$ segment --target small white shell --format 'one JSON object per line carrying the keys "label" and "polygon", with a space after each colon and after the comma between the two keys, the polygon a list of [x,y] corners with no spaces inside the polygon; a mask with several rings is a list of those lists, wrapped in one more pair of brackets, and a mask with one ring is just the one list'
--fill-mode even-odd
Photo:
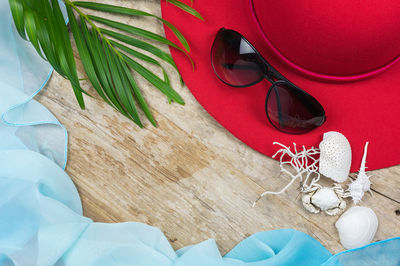
{"label": "small white shell", "polygon": [[331,188],[326,188],[324,187],[320,189],[311,197],[311,202],[316,206],[317,206],[323,211],[339,206],[340,200],[336,194]]}
{"label": "small white shell", "polygon": [[353,200],[354,204],[358,204],[360,202],[364,195],[363,185],[361,181],[360,183],[360,179],[358,179],[349,184],[349,188],[348,190]]}
{"label": "small white shell", "polygon": [[348,177],[350,170],[352,159],[352,154],[350,144],[344,135],[338,132],[331,131],[324,134],[323,139],[319,146],[320,152],[319,172],[325,176],[333,180],[338,183],[344,182]]}
{"label": "small white shell", "polygon": [[345,212],[338,220],[335,225],[339,233],[339,237],[343,247],[347,249],[351,249],[360,247],[369,244],[375,236],[378,226],[378,220],[376,215],[372,209],[365,207],[354,206]]}

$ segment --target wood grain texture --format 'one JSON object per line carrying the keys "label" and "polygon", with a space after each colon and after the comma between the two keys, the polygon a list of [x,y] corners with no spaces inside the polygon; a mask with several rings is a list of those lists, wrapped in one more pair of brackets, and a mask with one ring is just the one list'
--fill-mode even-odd
{"label": "wood grain texture", "polygon": [[[142,130],[97,98],[85,98],[87,110],[80,110],[68,81],[55,73],[44,91],[38,96],[38,100],[54,113],[69,131],[69,157],[67,171],[79,190],[83,204],[85,215],[98,222],[115,222],[138,221],[158,227],[164,232],[176,249],[215,237],[222,253],[226,253],[236,244],[248,236],[259,231],[283,228],[295,228],[313,236],[334,253],[342,250],[334,224],[338,217],[331,217],[324,214],[312,215],[302,208],[296,184],[281,196],[266,196],[252,209],[252,203],[263,190],[280,190],[290,179],[286,176],[279,177],[279,163],[247,147],[223,128],[199,105],[186,87],[181,87],[173,70],[165,65],[171,75],[172,83],[186,101],[186,105],[168,104],[166,98],[156,89],[139,77],[137,78],[160,127],[154,128],[146,121],[146,129]],[[366,195],[361,205],[370,207],[377,213],[380,223],[375,241],[400,235],[400,216],[394,213],[400,209],[400,166],[371,172],[374,196]],[[128,1],[108,0],[103,2],[137,8],[160,15],[159,1]],[[143,18],[118,17],[106,15],[125,23],[142,26],[163,35],[162,25],[153,19]],[[83,84],[84,88],[95,94],[88,84]],[[85,76],[80,67],[80,77]],[[159,74],[159,70],[149,66]]]}

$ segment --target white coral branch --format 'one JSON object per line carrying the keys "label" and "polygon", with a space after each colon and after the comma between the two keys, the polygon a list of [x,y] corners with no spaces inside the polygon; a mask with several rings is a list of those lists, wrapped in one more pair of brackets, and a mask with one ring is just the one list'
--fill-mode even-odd
{"label": "white coral branch", "polygon": [[[278,195],[282,193],[288,189],[298,178],[302,184],[301,191],[304,192],[308,192],[312,190],[320,179],[320,175],[318,171],[318,166],[319,158],[315,158],[319,153],[319,149],[312,147],[310,149],[306,149],[304,144],[299,152],[295,143],[293,143],[293,153],[289,145],[289,147],[277,142],[272,143],[283,147],[277,151],[272,157],[273,159],[280,154],[280,167],[281,173],[285,173],[291,177],[291,181],[283,188],[279,191],[276,192],[272,191],[266,191],[261,194],[257,200],[253,204],[253,208],[258,200],[264,196],[268,194]],[[290,165],[295,170],[296,174],[293,174],[285,168],[285,165]],[[315,177],[309,182],[311,175],[315,175]],[[284,159],[287,155],[290,159],[285,161]]]}

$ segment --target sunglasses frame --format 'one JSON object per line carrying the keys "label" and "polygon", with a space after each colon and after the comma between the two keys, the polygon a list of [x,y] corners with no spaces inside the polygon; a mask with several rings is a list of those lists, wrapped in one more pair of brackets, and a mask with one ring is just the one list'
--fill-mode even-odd
{"label": "sunglasses frame", "polygon": [[[222,32],[231,32],[240,35],[243,40],[252,48],[256,55],[260,58],[264,65],[264,76],[257,80],[247,85],[236,85],[230,84],[222,79],[218,74],[215,68],[213,63],[211,64],[215,74],[221,81],[227,85],[232,87],[243,88],[252,86],[260,82],[265,79],[269,81],[271,85],[268,90],[265,102],[265,111],[268,119],[272,126],[282,132],[295,135],[303,134],[312,131],[313,129],[306,132],[292,133],[294,132],[288,132],[278,127],[274,124],[269,116],[267,109],[268,105],[268,100],[270,95],[273,88],[278,85],[285,84],[297,90],[310,96],[315,99],[315,98],[291,82],[280,73],[270,64],[266,60],[258,51],[243,35],[238,32],[234,30],[230,29],[221,28],[217,33],[211,48],[211,62],[213,62],[213,56],[212,52],[218,36]],[[324,119],[320,126],[326,121],[326,115],[324,109],[321,104]],[[279,115],[279,119],[281,119],[281,115]],[[277,93],[277,99],[279,96]],[[280,101],[278,101],[279,106]]]}

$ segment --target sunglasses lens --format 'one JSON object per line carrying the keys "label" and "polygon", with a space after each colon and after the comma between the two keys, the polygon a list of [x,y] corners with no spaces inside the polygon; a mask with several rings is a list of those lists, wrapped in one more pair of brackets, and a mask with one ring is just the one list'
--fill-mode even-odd
{"label": "sunglasses lens", "polygon": [[266,71],[265,66],[260,57],[246,40],[237,32],[230,30],[220,30],[217,35],[213,45],[211,53],[212,55],[212,64],[215,72],[220,79],[231,86],[247,86],[256,83],[264,78]]}
{"label": "sunglasses lens", "polygon": [[266,107],[267,116],[273,125],[280,130],[286,133],[295,134],[305,133],[321,125],[325,122],[325,113],[323,108],[317,100],[307,93],[287,83],[280,83],[272,87],[267,98]]}

